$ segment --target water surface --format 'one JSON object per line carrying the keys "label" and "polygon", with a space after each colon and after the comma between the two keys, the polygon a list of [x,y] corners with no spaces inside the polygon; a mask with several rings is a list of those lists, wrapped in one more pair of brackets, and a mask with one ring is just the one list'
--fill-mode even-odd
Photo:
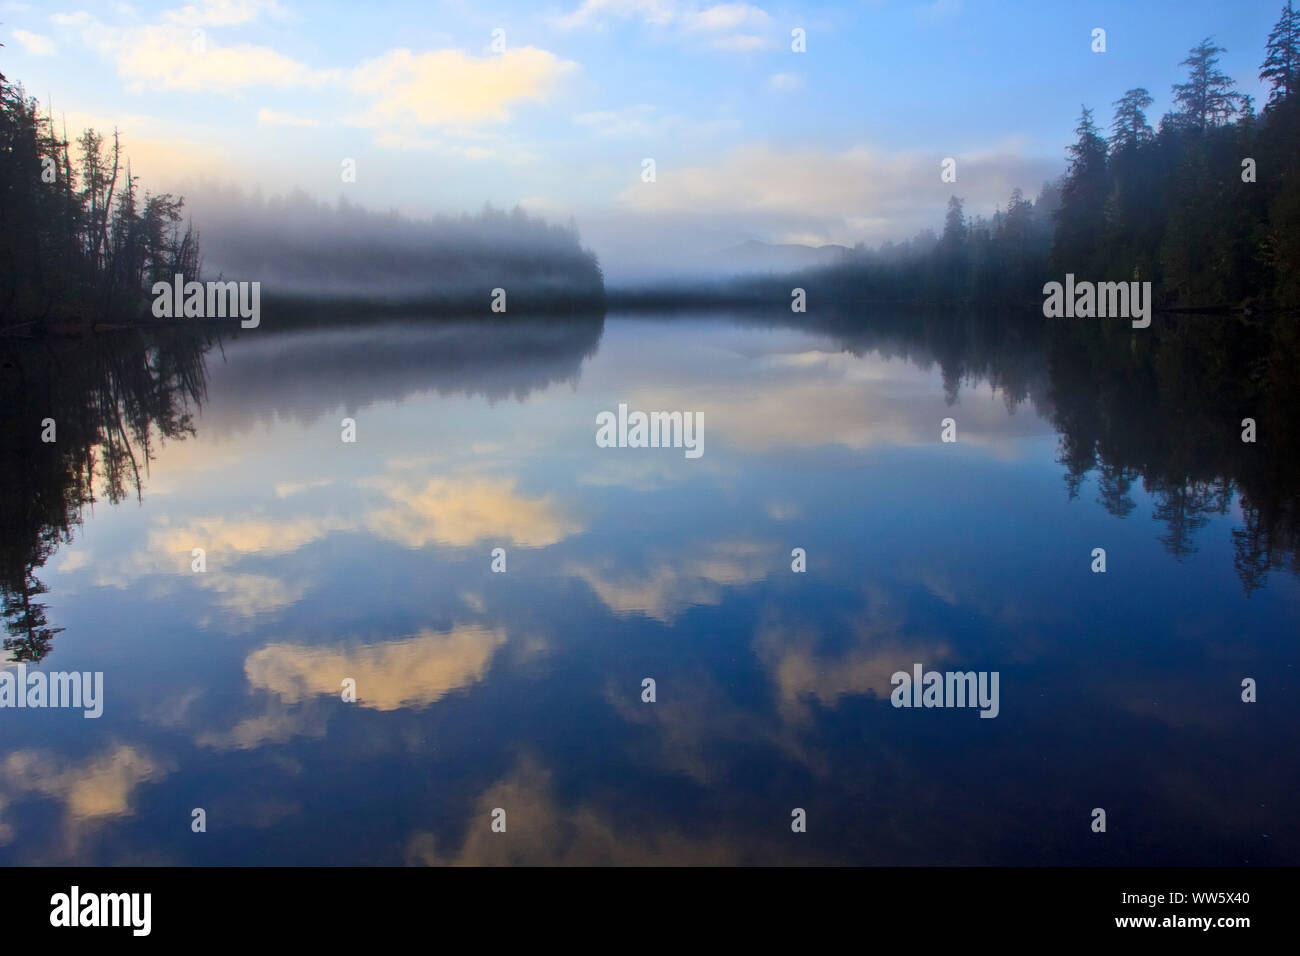
{"label": "water surface", "polygon": [[[1094,460],[1079,468],[1069,373],[1032,346],[998,341],[996,369],[971,357],[979,348],[773,324],[716,315],[382,324],[243,334],[207,351],[191,432],[156,439],[139,494],[98,500],[38,569],[49,624],[63,628],[28,655],[29,667],[104,672],[104,716],[88,721],[75,711],[0,710],[0,860],[5,863],[330,864],[470,863],[1261,864],[1297,863],[1296,576],[1242,543],[1259,532],[1232,481],[1171,488]],[[1000,714],[890,706],[890,675],[913,667],[1000,673]],[[703,412],[705,450],[597,448],[595,416],[618,407]],[[1244,677],[1258,681],[1259,703],[1241,702]],[[792,809],[807,811],[807,833],[791,832]],[[942,419],[955,419],[958,441],[940,442]],[[1090,831],[1095,807],[1108,812],[1107,833]],[[191,832],[192,809],[206,810],[207,832]],[[806,550],[807,572],[792,572],[792,549]],[[1107,573],[1090,571],[1096,547],[1107,552]],[[507,832],[491,831],[493,809],[506,810]],[[491,571],[494,548],[505,549],[506,573]],[[342,442],[343,418],[355,420],[356,442]],[[205,549],[206,572],[192,571],[193,548]],[[642,702],[643,679],[655,679],[656,702]],[[346,678],[356,680],[357,702],[341,699]],[[1134,447],[1162,446],[1149,430]]]}

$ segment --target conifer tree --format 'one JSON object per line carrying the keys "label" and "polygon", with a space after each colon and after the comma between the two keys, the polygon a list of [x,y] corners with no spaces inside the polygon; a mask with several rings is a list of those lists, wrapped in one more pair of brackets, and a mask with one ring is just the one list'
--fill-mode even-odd
{"label": "conifer tree", "polygon": [[1266,43],[1266,58],[1261,66],[1260,79],[1270,81],[1271,91],[1267,106],[1272,107],[1293,93],[1300,80],[1300,11],[1296,10],[1292,0],[1287,0],[1281,16],[1270,33]]}
{"label": "conifer tree", "polygon": [[1144,110],[1154,102],[1146,88],[1135,88],[1127,91],[1122,98],[1113,104],[1115,109],[1110,144],[1112,151],[1146,142],[1152,138],[1153,132],[1147,121]]}
{"label": "conifer tree", "polygon": [[1200,131],[1229,122],[1242,108],[1242,96],[1233,90],[1233,81],[1218,68],[1219,54],[1227,51],[1213,42],[1213,38],[1206,38],[1189,52],[1188,57],[1179,64],[1190,68],[1187,82],[1173,85],[1174,99],[1181,109],[1173,115],[1176,125],[1182,128]]}

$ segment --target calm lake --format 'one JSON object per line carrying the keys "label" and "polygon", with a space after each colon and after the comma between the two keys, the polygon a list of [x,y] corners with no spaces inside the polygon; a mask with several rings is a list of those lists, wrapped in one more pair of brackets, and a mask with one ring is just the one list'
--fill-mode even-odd
{"label": "calm lake", "polygon": [[[1101,424],[1080,425],[1082,386],[1036,342],[961,343],[882,331],[852,335],[726,313],[602,318],[371,324],[239,333],[207,348],[187,434],[156,435],[139,493],[85,505],[81,523],[35,572],[52,635],[26,660],[28,670],[103,672],[103,716],[72,709],[0,709],[0,861],[6,864],[803,863],[904,864],[1300,864],[1298,584],[1290,565],[1259,554],[1239,489],[1228,481],[1170,488],[1124,468],[1072,466],[1079,435],[1113,445],[1133,423],[1132,456],[1163,469],[1176,455],[1181,409],[1158,409],[1171,426],[1155,434],[1151,401],[1119,403]],[[596,416],[619,408],[703,413],[703,450],[596,447]],[[891,674],[924,670],[998,672],[999,702],[992,720],[973,707],[893,707]],[[9,488],[19,510],[41,496]],[[1256,682],[1257,703],[1242,702],[1244,679]],[[1106,832],[1093,832],[1094,808],[1106,810]],[[1095,548],[1105,549],[1106,573],[1093,572]],[[958,440],[940,441],[948,417]]]}

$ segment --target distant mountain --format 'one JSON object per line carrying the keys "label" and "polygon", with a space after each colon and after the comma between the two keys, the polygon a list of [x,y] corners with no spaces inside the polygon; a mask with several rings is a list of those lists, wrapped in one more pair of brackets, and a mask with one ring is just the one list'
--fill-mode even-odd
{"label": "distant mountain", "polygon": [[798,244],[772,244],[751,240],[720,251],[714,257],[717,265],[725,271],[733,273],[757,272],[762,273],[784,273],[837,264],[845,259],[851,251],[848,247],[832,244],[813,246]]}

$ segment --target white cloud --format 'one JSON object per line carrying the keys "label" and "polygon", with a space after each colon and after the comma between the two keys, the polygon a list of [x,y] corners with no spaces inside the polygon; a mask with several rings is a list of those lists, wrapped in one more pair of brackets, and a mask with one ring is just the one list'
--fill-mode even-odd
{"label": "white cloud", "polygon": [[805,85],[804,77],[800,74],[792,73],[776,73],[769,76],[767,85],[771,90],[786,91],[795,91],[803,89]]}
{"label": "white cloud", "polygon": [[277,483],[274,489],[276,497],[281,499],[293,496],[308,491],[333,485],[333,479],[322,478],[302,481],[289,481]]}
{"label": "white cloud", "polygon": [[536,47],[511,48],[502,54],[480,58],[449,49],[416,54],[408,49],[395,49],[358,67],[350,74],[353,87],[374,97],[368,114],[352,120],[354,125],[377,126],[406,121],[422,126],[454,124],[471,125],[508,120],[511,108],[524,101],[544,102],[555,92],[563,78],[577,70],[577,64]]}
{"label": "white cloud", "polygon": [[372,533],[411,548],[425,547],[434,544],[464,547],[488,540],[504,540],[521,547],[546,547],[583,530],[583,525],[556,505],[549,497],[530,498],[515,492],[513,479],[496,480],[480,476],[472,479],[431,478],[423,481],[407,482],[380,477],[366,481],[367,486],[380,488],[390,498],[390,506],[369,512],[365,523]]}
{"label": "white cloud", "polygon": [[653,27],[678,31],[681,35],[704,41],[706,46],[728,50],[750,50],[768,46],[769,39],[755,32],[772,26],[772,17],[763,9],[744,2],[728,2],[706,5],[678,0],[585,0],[580,6],[557,21],[560,27],[570,29],[598,29],[613,21],[636,21]]}
{"label": "white cloud", "polygon": [[262,125],[273,125],[297,127],[317,127],[321,125],[318,120],[279,113],[262,107],[258,114],[258,123]]}
{"label": "white cloud", "polygon": [[585,0],[576,10],[560,19],[560,25],[571,28],[595,27],[612,18],[638,18],[649,24],[663,25],[673,22],[677,16],[678,3],[673,0]]}
{"label": "white cloud", "polygon": [[20,29],[16,29],[12,31],[14,37],[23,47],[28,54],[35,56],[45,56],[52,55],[57,51],[53,42],[45,36]]}
{"label": "white cloud", "polygon": [[683,18],[688,29],[704,31],[719,31],[764,25],[772,19],[764,10],[745,3],[733,2],[720,4],[701,10],[684,13]]}
{"label": "white cloud", "polygon": [[[58,801],[64,808],[63,847],[51,847],[51,852],[83,859],[77,851],[82,838],[101,825],[121,820],[135,813],[136,794],[144,785],[164,778],[175,768],[167,761],[155,758],[141,748],[120,744],[111,744],[100,756],[89,755],[79,760],[42,750],[22,749],[11,752],[0,765],[0,810],[8,803],[33,795]],[[0,844],[13,835],[12,829],[0,822]]]}
{"label": "white cloud", "polygon": [[659,141],[670,139],[679,144],[689,138],[708,138],[722,132],[737,130],[739,124],[733,119],[694,120],[677,113],[665,113],[653,105],[639,104],[621,108],[586,112],[575,115],[572,119],[575,124],[589,129],[594,136],[601,138]]}
{"label": "white cloud", "polygon": [[283,17],[283,12],[274,0],[201,0],[177,10],[167,11],[163,16],[167,21],[185,26],[230,26],[254,22],[264,14]]}
{"label": "white cloud", "polygon": [[104,24],[86,12],[52,15],[51,21],[64,29],[78,31],[84,43],[115,62],[119,76],[129,82],[128,89],[138,91],[149,88],[229,92],[255,87],[319,87],[340,77],[337,70],[315,70],[305,64],[265,46],[246,44],[222,46],[204,28],[246,25],[268,11],[279,11],[275,4],[256,0],[206,0],[199,4],[164,13],[160,23],[119,27]]}
{"label": "white cloud", "polygon": [[564,572],[584,580],[611,612],[618,616],[640,614],[670,624],[686,609],[695,606],[711,606],[721,603],[726,589],[748,585],[765,578],[770,570],[771,546],[748,541],[728,541],[709,546],[703,553],[679,559],[656,561],[653,566],[632,571],[617,569],[606,563],[589,564],[577,562],[566,565]]}
{"label": "white cloud", "polygon": [[[673,169],[668,176],[661,165],[657,183],[633,183],[619,195],[628,210],[658,217],[727,217],[769,235],[799,235],[837,243],[905,238],[942,220],[943,209],[954,187],[939,180],[939,156],[917,151],[889,152],[862,145],[838,151],[810,148],[777,148],[765,145],[750,145],[731,150],[710,162]],[[1055,173],[1055,162],[1025,156],[1021,142],[1010,139],[983,150],[959,155],[965,184],[957,193],[967,200],[967,212],[989,215],[1018,185],[1028,193]]]}
{"label": "white cloud", "polygon": [[597,135],[621,137],[625,136],[646,137],[652,135],[655,107],[648,105],[637,105],[615,110],[590,111],[574,116],[573,120],[576,124],[591,128]]}
{"label": "white cloud", "polygon": [[56,13],[50,16],[51,21],[56,25],[73,27],[78,26],[86,26],[93,22],[94,18],[86,11],[78,11],[71,14]]}
{"label": "white cloud", "polygon": [[681,115],[661,113],[655,106],[641,104],[617,109],[586,112],[573,117],[574,123],[586,127],[599,137],[646,139],[660,139],[671,134],[687,123]]}
{"label": "white cloud", "polygon": [[709,45],[717,49],[733,51],[747,51],[761,49],[770,45],[767,39],[761,36],[750,34],[735,34],[716,38],[710,41]]}
{"label": "white cloud", "polygon": [[313,69],[268,47],[251,45],[219,46],[210,38],[204,38],[203,49],[196,49],[194,35],[184,27],[148,26],[111,32],[107,38],[121,76],[141,87],[146,85],[173,89],[229,92],[252,87],[319,87],[339,77],[338,71]]}
{"label": "white cloud", "polygon": [[478,146],[466,146],[416,134],[402,133],[382,133],[376,136],[375,144],[381,148],[400,152],[421,151],[435,153],[444,156],[475,160],[495,158],[498,154],[494,149]]}
{"label": "white cloud", "polygon": [[482,680],[498,648],[506,642],[505,631],[461,624],[444,633],[427,629],[405,639],[368,644],[344,644],[311,646],[275,642],[251,653],[245,661],[245,672],[252,687],[273,691],[284,703],[293,704],[319,696],[334,696],[340,692],[341,678],[350,676],[355,682],[358,705],[383,711],[422,706],[437,702],[451,692]]}

